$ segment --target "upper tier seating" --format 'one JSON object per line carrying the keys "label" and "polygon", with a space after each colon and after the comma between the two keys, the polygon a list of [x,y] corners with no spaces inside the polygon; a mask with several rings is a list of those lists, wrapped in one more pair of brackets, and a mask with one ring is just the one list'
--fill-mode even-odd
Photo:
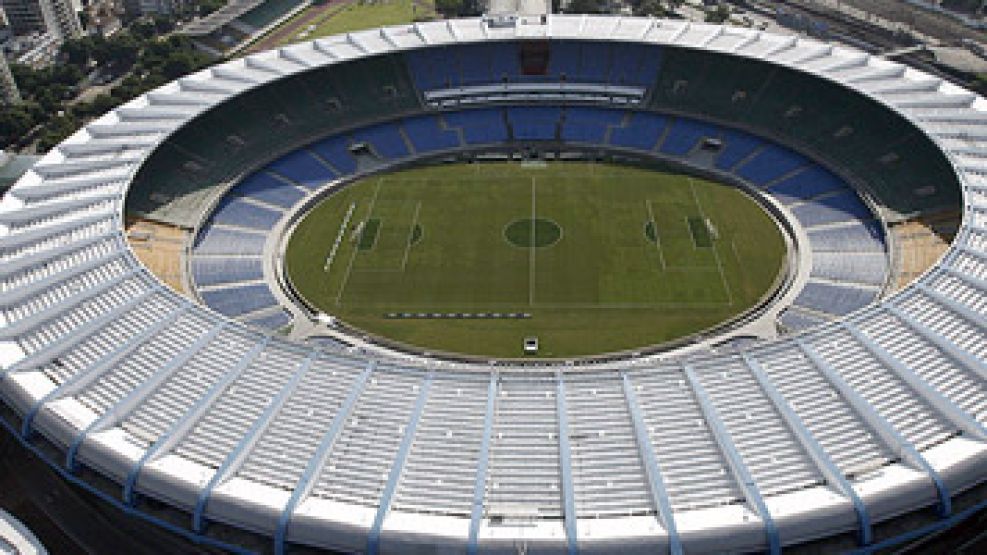
{"label": "upper tier seating", "polygon": [[[554,141],[562,139],[589,145],[608,143],[632,150],[652,152],[660,142],[660,152],[672,158],[689,157],[704,136],[721,140],[721,155],[736,161],[722,163],[737,177],[762,186],[789,207],[810,235],[810,248],[819,254],[810,277],[823,280],[799,297],[801,306],[837,316],[870,302],[877,293],[873,288],[884,284],[888,270],[880,228],[856,193],[831,173],[798,154],[742,132],[681,117],[671,118],[651,113],[586,107],[568,108],[531,106],[504,108],[485,108],[414,117],[383,123],[329,137],[280,158],[247,178],[224,198],[201,233],[193,252],[196,256],[193,273],[197,285],[207,287],[242,285],[261,279],[259,266],[230,257],[262,254],[264,236],[251,234],[240,244],[231,233],[234,228],[266,233],[304,196],[303,182],[310,186],[330,180],[330,171],[356,172],[357,162],[350,148],[357,143],[367,143],[375,154],[391,161],[410,157],[409,145],[417,154],[461,146],[460,134],[468,145],[496,145],[509,141]],[[822,303],[820,291],[832,283],[833,287],[850,289],[836,305]],[[203,296],[207,303],[217,302],[220,312],[232,313],[227,296],[210,289]],[[280,327],[283,319],[268,313],[250,316],[267,328]],[[845,260],[837,258],[843,252],[873,253]],[[258,302],[256,309],[272,306],[270,297]],[[796,327],[793,314],[782,325]],[[252,289],[241,287],[240,291],[247,295]]]}
{"label": "upper tier seating", "polygon": [[[584,41],[580,42],[549,42],[547,52],[547,64],[541,72],[531,71],[531,67],[541,68],[541,64],[531,64],[527,72],[524,67],[525,47],[514,43],[496,43],[472,45],[458,45],[454,48],[437,47],[412,51],[405,56],[416,87],[422,92],[443,89],[481,85],[527,82],[551,82],[590,83],[648,87],[654,82],[662,63],[662,49],[645,45]],[[542,56],[543,52],[539,51],[529,55]]]}
{"label": "upper tier seating", "polygon": [[[403,60],[398,54],[364,59],[359,66],[345,63],[332,65],[331,71],[303,72],[240,94],[235,102],[221,104],[175,132],[143,165],[132,186],[128,198],[128,211],[144,214],[152,213],[164,203],[159,192],[167,192],[168,197],[175,197],[223,183],[251,166],[288,146],[299,145],[325,134],[326,130],[350,126],[391,114],[404,113],[419,108],[418,99]],[[334,166],[335,170],[346,173],[353,170]]]}
{"label": "upper tier seating", "polygon": [[[955,183],[955,178],[948,162],[937,148],[916,128],[871,99],[848,92],[843,86],[751,58],[739,63],[717,53],[692,49],[664,48],[661,72],[651,99],[651,107],[688,113],[753,127],[786,141],[807,146],[823,158],[852,172],[869,186],[894,211],[903,214],[957,205],[959,188],[947,184]],[[841,107],[837,113],[831,109],[836,105]]]}

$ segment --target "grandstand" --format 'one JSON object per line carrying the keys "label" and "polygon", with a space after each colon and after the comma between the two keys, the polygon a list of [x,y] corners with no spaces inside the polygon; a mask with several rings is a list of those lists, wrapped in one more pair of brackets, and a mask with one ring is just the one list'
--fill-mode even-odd
{"label": "grandstand", "polygon": [[[3,305],[0,327],[0,422],[69,476],[151,523],[202,544],[240,551],[308,547],[350,552],[681,552],[880,549],[902,540],[904,528],[940,529],[987,504],[987,304],[987,168],[984,164],[987,100],[911,69],[834,45],[743,29],[632,17],[548,16],[544,23],[505,25],[474,19],[395,26],[294,45],[221,64],[164,86],[101,117],[46,155],[0,202],[0,251]],[[276,275],[277,245],[289,223],[312,202],[350,180],[423,159],[519,153],[553,156],[569,153],[681,164],[761,194],[790,227],[801,262],[783,297],[771,299],[782,336],[717,347],[715,341],[617,360],[557,362],[454,361],[374,347],[361,337],[321,333],[309,342],[279,336],[299,315]],[[901,259],[886,226],[959,209],[963,218],[945,255],[895,295],[883,295]],[[134,227],[127,242],[124,214],[178,227],[189,237],[183,257],[194,300],[177,294],[143,264]]]}

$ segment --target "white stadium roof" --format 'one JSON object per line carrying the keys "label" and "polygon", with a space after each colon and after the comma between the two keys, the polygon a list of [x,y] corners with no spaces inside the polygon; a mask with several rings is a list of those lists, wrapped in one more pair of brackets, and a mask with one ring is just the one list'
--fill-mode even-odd
{"label": "white stadium roof", "polygon": [[[983,397],[987,368],[987,100],[912,69],[853,50],[801,38],[690,22],[603,16],[549,16],[547,24],[492,28],[475,19],[420,23],[352,33],[252,55],[174,81],[103,116],[48,153],[0,202],[0,255],[4,306],[0,328],[3,403],[66,453],[68,467],[82,463],[123,486],[126,501],[141,493],[191,513],[196,530],[205,518],[274,537],[280,550],[287,541],[343,550],[409,551],[414,545],[511,550],[520,543],[556,551],[761,550],[859,530],[867,537],[873,524],[935,503],[947,515],[952,496],[987,480],[987,409]],[[165,286],[137,261],[122,232],[125,193],[142,162],[178,127],[236,94],[298,72],[401,49],[531,37],[633,41],[684,46],[769,61],[836,81],[878,100],[919,126],[949,157],[964,188],[963,226],[949,252],[936,266],[900,293],[832,324],[780,341],[677,361],[640,360],[623,370],[455,368],[329,353],[263,335],[190,302]],[[86,258],[79,255],[84,247],[111,238],[113,247]],[[593,518],[592,512],[617,503],[626,513]]]}

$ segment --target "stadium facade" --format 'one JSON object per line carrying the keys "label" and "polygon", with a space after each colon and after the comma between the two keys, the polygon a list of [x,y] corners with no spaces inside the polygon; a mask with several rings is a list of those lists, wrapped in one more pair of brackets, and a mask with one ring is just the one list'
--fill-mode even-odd
{"label": "stadium facade", "polygon": [[[357,32],[249,56],[182,78],[114,110],[61,143],[16,184],[0,205],[3,315],[0,350],[4,420],[29,441],[60,453],[66,470],[118,488],[122,503],[195,540],[237,548],[237,535],[269,537],[277,553],[292,545],[367,552],[652,552],[777,551],[783,546],[825,548],[880,545],[893,523],[934,512],[944,523],[962,509],[982,505],[987,466],[987,127],[987,100],[915,70],[838,46],[744,29],[640,18],[549,15],[544,21],[450,20]],[[740,164],[772,151],[744,178],[768,188],[797,169],[769,175],[796,154],[837,178],[825,192],[790,183],[791,223],[803,229],[803,249],[881,253],[884,235],[858,203],[888,220],[952,205],[963,207],[962,226],[945,257],[910,286],[877,302],[865,301],[788,337],[728,349],[644,356],[607,365],[524,367],[392,357],[333,346],[313,347],[260,331],[174,293],[138,261],[124,234],[124,205],[150,214],[175,196],[246,174],[318,140],[330,183],[368,170],[352,147],[358,142],[385,162],[491,144],[587,143],[597,150],[656,154],[674,132],[684,157],[712,133]],[[816,294],[839,304],[865,288],[830,284]],[[219,240],[227,248],[245,248],[248,231]],[[797,209],[823,193],[840,200],[831,205]],[[579,132],[557,120],[571,105]],[[833,210],[855,216],[831,229]],[[257,211],[236,218],[268,225]],[[267,195],[276,189],[254,183],[252,191]]]}

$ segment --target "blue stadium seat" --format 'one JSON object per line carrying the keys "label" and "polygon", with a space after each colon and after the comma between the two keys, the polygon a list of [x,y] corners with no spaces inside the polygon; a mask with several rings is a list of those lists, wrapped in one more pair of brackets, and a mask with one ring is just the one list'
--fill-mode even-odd
{"label": "blue stadium seat", "polygon": [[842,180],[822,167],[813,166],[771,185],[767,190],[785,205],[806,200],[818,195],[846,187]]}
{"label": "blue stadium seat", "polygon": [[804,157],[783,147],[770,145],[732,172],[744,179],[757,185],[763,186],[780,177],[810,162]]}
{"label": "blue stadium seat", "polygon": [[263,279],[263,274],[261,258],[257,257],[206,257],[196,256],[192,258],[191,271],[196,286],[209,286],[239,282],[254,281]]}
{"label": "blue stadium seat", "polygon": [[441,128],[440,122],[437,116],[428,115],[404,120],[402,124],[406,134],[417,152],[422,153],[449,149],[461,146],[459,138],[456,132]]}
{"label": "blue stadium seat", "polygon": [[406,144],[400,134],[398,125],[394,123],[385,123],[361,129],[351,134],[354,142],[364,142],[369,143],[377,154],[387,159],[398,159],[406,157],[410,155]]}
{"label": "blue stadium seat", "polygon": [[813,251],[884,252],[883,232],[879,224],[875,221],[854,221],[848,225],[818,230],[808,230],[808,234]]}
{"label": "blue stadium seat", "polygon": [[624,127],[614,127],[611,133],[610,144],[642,151],[649,151],[654,147],[664,130],[668,119],[659,115],[647,113],[634,113],[629,123]]}
{"label": "blue stadium seat", "polygon": [[508,108],[507,117],[512,126],[514,138],[518,140],[556,140],[556,129],[561,117],[561,109],[556,107],[520,107],[518,108]]}
{"label": "blue stadium seat", "polygon": [[276,224],[284,212],[258,206],[247,202],[241,198],[227,196],[221,199],[216,209],[212,214],[211,221],[215,223],[239,227],[261,230],[270,230]]}
{"label": "blue stadium seat", "polygon": [[255,284],[251,285],[240,286],[209,290],[200,292],[200,295],[207,306],[227,316],[234,317],[253,312],[266,308],[277,306],[277,301],[271,292],[267,284]]}
{"label": "blue stadium seat", "polygon": [[327,161],[334,168],[343,174],[350,174],[356,171],[356,160],[350,155],[348,142],[345,137],[337,136],[333,136],[312,144],[308,148],[314,152],[321,158]]}
{"label": "blue stadium seat", "polygon": [[883,253],[872,253],[830,252],[821,251],[812,253],[812,266],[811,277],[819,277],[835,281],[851,282],[875,285],[882,285],[888,277],[888,263],[887,256]]}
{"label": "blue stadium seat", "polygon": [[565,109],[565,121],[592,124],[598,124],[606,126],[616,125],[620,125],[624,118],[626,112],[622,110],[585,107],[571,107]]}
{"label": "blue stadium seat", "polygon": [[809,281],[794,301],[795,305],[838,316],[846,315],[873,302],[877,294],[876,290],[846,285],[839,285],[821,282]]}
{"label": "blue stadium seat", "polygon": [[660,47],[631,44],[611,43],[612,52],[610,76],[609,81],[614,84],[623,85],[652,86],[656,81],[662,59],[662,51]]}
{"label": "blue stadium seat", "polygon": [[193,254],[224,255],[262,255],[266,234],[244,230],[237,230],[215,227],[212,223],[208,223],[200,230],[193,250]]}
{"label": "blue stadium seat", "polygon": [[508,141],[507,129],[500,110],[494,109],[478,109],[446,114],[443,116],[448,126],[462,129],[465,142],[472,145],[502,143]]}
{"label": "blue stadium seat", "polygon": [[245,197],[258,199],[266,203],[283,207],[287,209],[293,206],[305,196],[304,192],[297,187],[260,170],[249,176],[232,189],[233,194]]}
{"label": "blue stadium seat", "polygon": [[335,179],[336,173],[327,167],[305,150],[297,150],[269,164],[266,169],[287,178],[301,186],[314,190]]}
{"label": "blue stadium seat", "polygon": [[270,314],[260,315],[255,318],[251,318],[246,320],[249,324],[273,331],[276,331],[288,325],[292,320],[289,313],[283,309],[279,309],[278,311]]}
{"label": "blue stadium seat", "polygon": [[874,217],[854,191],[849,190],[837,194],[815,199],[792,209],[793,214],[805,227],[809,227],[851,220],[866,220]]}
{"label": "blue stadium seat", "polygon": [[561,138],[565,141],[569,142],[595,144],[600,144],[604,143],[606,136],[607,126],[598,123],[573,121],[566,120],[561,129]]}
{"label": "blue stadium seat", "polygon": [[729,170],[751,154],[765,143],[757,137],[738,130],[724,130],[721,134],[720,138],[723,144],[723,148],[716,158],[715,167],[722,170]]}
{"label": "blue stadium seat", "polygon": [[782,325],[793,331],[800,331],[811,328],[826,322],[826,320],[798,309],[797,307],[789,307],[780,315],[779,320]]}
{"label": "blue stadium seat", "polygon": [[660,152],[676,156],[683,156],[689,153],[699,142],[704,137],[716,137],[720,131],[718,126],[690,119],[678,118],[673,121],[670,129],[660,148]]}

